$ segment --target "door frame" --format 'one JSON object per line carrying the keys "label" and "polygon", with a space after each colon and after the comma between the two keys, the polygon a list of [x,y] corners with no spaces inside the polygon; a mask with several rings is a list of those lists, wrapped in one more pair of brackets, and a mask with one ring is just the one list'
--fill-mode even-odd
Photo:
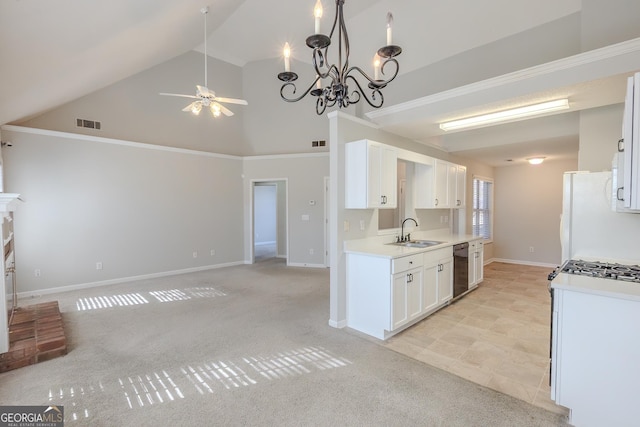
{"label": "door frame", "polygon": [[[250,264],[255,264],[255,239],[254,235],[255,223],[255,194],[254,190],[257,184],[265,183],[268,184],[277,184],[280,182],[284,182],[284,189],[285,203],[284,212],[281,212],[277,201],[276,202],[277,209],[276,213],[277,221],[283,214],[285,219],[285,236],[284,240],[285,248],[285,254],[286,264],[289,265],[289,221],[288,212],[289,208],[288,187],[288,178],[273,178],[271,179],[251,179],[249,191],[250,197],[249,203],[250,207],[249,236],[249,258]],[[278,247],[280,243],[278,236],[279,229],[276,224],[276,256],[279,257]],[[278,197],[278,191],[276,191],[276,200]]]}

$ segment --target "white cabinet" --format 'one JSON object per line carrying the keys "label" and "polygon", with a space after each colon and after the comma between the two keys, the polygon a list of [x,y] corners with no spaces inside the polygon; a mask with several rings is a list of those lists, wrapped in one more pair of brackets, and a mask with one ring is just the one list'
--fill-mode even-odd
{"label": "white cabinet", "polygon": [[466,204],[466,167],[461,165],[455,165],[455,202],[453,207],[458,208],[464,208]]}
{"label": "white cabinet", "polygon": [[345,208],[352,209],[383,208],[397,208],[397,148],[369,140],[360,140],[345,144]]}
{"label": "white cabinet", "polygon": [[453,288],[452,267],[453,263],[452,248],[449,247],[391,259],[354,253],[347,254],[347,325],[351,328],[380,339],[386,339],[427,316],[444,305],[452,298]]}
{"label": "white cabinet", "polygon": [[616,171],[613,181],[614,186],[613,193],[616,198],[616,210],[623,212],[628,211],[636,212],[640,210],[640,72],[628,78],[623,118],[622,139],[619,143],[617,156],[614,160],[614,167]]}
{"label": "white cabinet", "polygon": [[414,202],[415,208],[423,209],[438,208],[446,209],[451,208],[462,208],[465,204],[466,180],[466,167],[438,159],[434,159],[432,164],[416,164],[414,170]]}
{"label": "white cabinet", "polygon": [[393,275],[392,285],[391,322],[391,330],[395,330],[399,327],[412,320],[421,314],[422,310],[421,304],[422,300],[422,278],[423,270],[421,265],[419,267],[399,273]]}
{"label": "white cabinet", "polygon": [[424,264],[423,309],[425,312],[438,307],[448,302],[453,296],[453,255],[452,248],[448,247],[428,252],[424,254]]}
{"label": "white cabinet", "polygon": [[449,208],[453,199],[453,195],[451,178],[453,174],[452,164],[436,159],[435,163],[434,206],[438,208]]}
{"label": "white cabinet", "polygon": [[[637,425],[640,418],[640,406],[638,402],[638,385],[640,381],[640,370],[637,362],[640,358],[640,336],[637,332],[637,326],[640,322],[640,299],[633,283],[621,284],[612,293],[610,283],[599,286],[593,282],[583,289],[568,290],[567,283],[581,283],[597,281],[612,282],[608,279],[598,279],[582,276],[572,276],[572,280],[579,277],[583,280],[564,281],[566,289],[554,288],[552,346],[551,400],[570,409],[570,424],[578,426],[628,426]],[[627,295],[615,294],[625,288],[629,291]]]}
{"label": "white cabinet", "polygon": [[469,287],[470,289],[477,286],[478,284],[482,282],[483,278],[484,250],[484,245],[482,241],[479,240],[475,241],[469,242],[469,261],[468,265],[469,271]]}
{"label": "white cabinet", "polygon": [[450,256],[441,260],[439,264],[438,279],[438,296],[439,306],[451,300],[453,296],[453,258],[450,254]]}

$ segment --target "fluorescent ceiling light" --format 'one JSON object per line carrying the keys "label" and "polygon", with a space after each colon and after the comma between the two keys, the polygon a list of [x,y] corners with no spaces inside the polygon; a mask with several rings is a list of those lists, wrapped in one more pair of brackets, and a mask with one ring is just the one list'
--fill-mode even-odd
{"label": "fluorescent ceiling light", "polygon": [[515,108],[457,120],[441,123],[440,128],[445,131],[461,129],[471,127],[476,127],[496,123],[514,120],[535,115],[544,114],[549,112],[561,110],[569,108],[568,99],[557,100],[524,106]]}
{"label": "fluorescent ceiling light", "polygon": [[542,163],[545,159],[545,157],[536,157],[532,158],[527,158],[527,161],[532,165],[538,165]]}

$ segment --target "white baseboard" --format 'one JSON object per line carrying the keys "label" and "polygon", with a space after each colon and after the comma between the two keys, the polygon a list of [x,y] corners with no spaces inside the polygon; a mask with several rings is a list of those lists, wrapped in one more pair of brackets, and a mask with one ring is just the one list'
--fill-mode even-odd
{"label": "white baseboard", "polygon": [[323,264],[318,264],[300,263],[288,263],[287,266],[292,267],[296,267],[315,268],[328,268]]}
{"label": "white baseboard", "polygon": [[[209,270],[244,264],[240,261],[221,264],[198,267],[157,273],[106,280],[58,287],[32,291],[20,292],[17,294],[18,298],[24,298],[35,297],[47,294],[85,289],[103,286],[123,283],[141,280],[151,279]],[[11,295],[8,295],[8,300],[11,300]]]}
{"label": "white baseboard", "polygon": [[531,266],[547,267],[551,268],[555,268],[559,265],[557,264],[543,263],[527,261],[520,260],[516,260],[497,258],[493,258],[484,264],[486,265],[492,262],[499,262],[513,264],[519,264]]}
{"label": "white baseboard", "polygon": [[342,320],[337,322],[331,319],[329,319],[328,324],[332,327],[340,329],[347,327],[347,320]]}

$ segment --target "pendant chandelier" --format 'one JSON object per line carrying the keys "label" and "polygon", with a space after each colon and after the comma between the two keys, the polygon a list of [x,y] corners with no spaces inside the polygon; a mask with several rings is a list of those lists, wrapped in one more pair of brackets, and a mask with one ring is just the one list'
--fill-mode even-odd
{"label": "pendant chandelier", "polygon": [[[395,57],[402,52],[401,47],[392,44],[392,33],[393,17],[391,13],[387,14],[386,46],[380,47],[373,59],[374,77],[371,77],[359,67],[349,65],[349,39],[343,15],[343,8],[345,0],[336,0],[336,13],[329,36],[321,33],[320,28],[320,19],[322,15],[322,6],[321,1],[317,0],[314,10],[315,24],[315,33],[306,39],[306,45],[312,49],[312,61],[316,76],[315,80],[311,84],[300,96],[295,97],[296,88],[294,81],[298,80],[298,75],[291,71],[290,64],[291,51],[288,42],[284,48],[284,57],[285,71],[278,74],[278,78],[285,83],[281,87],[280,92],[282,99],[288,102],[297,102],[309,94],[316,97],[316,111],[318,115],[323,114],[327,107],[331,108],[337,104],[341,109],[357,103],[363,98],[370,105],[375,108],[379,108],[383,105],[384,99],[381,90],[397,76],[400,67]],[[328,65],[328,51],[336,29],[338,46],[337,52],[338,58],[337,64]],[[394,64],[393,71],[388,79],[382,79],[380,75],[385,75],[385,67],[389,62]],[[368,91],[363,88],[358,78],[362,80]],[[354,85],[349,89],[349,83]],[[284,92],[290,92],[289,96]]]}

